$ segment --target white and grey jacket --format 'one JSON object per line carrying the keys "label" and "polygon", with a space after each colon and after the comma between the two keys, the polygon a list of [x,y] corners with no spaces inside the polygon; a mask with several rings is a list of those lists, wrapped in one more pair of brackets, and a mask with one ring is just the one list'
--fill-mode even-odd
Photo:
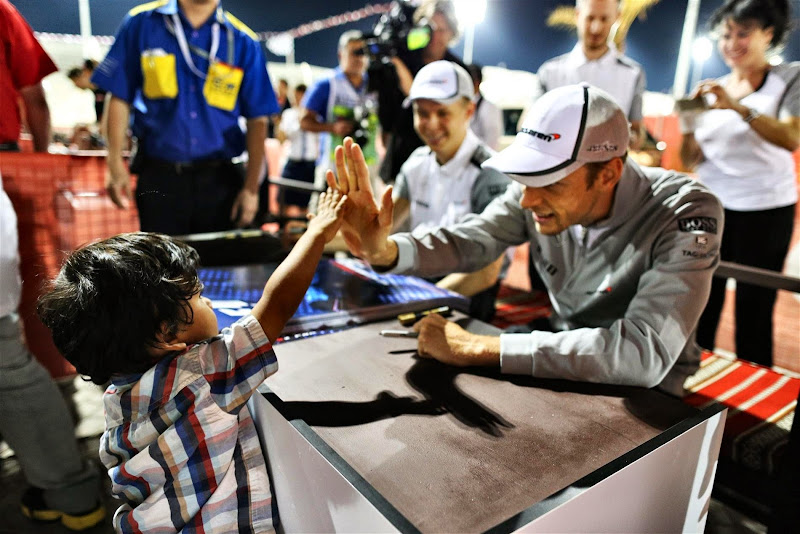
{"label": "white and grey jacket", "polygon": [[642,168],[628,160],[616,190],[610,217],[580,232],[568,229],[553,237],[538,234],[531,213],[519,206],[524,187],[515,182],[480,215],[471,215],[459,224],[418,235],[394,234],[399,251],[398,262],[392,272],[417,274],[425,277],[476,270],[496,258],[504,249],[530,241],[533,261],[548,288],[553,310],[552,322],[559,332],[534,331],[529,334],[501,334],[501,370],[507,373],[590,382],[661,388],[680,396],[684,379],[698,368],[700,351],[694,340],[694,330],[708,298],[713,273],[719,261],[719,249],[723,226],[723,211],[717,198],[698,182],[682,174],[657,168]]}

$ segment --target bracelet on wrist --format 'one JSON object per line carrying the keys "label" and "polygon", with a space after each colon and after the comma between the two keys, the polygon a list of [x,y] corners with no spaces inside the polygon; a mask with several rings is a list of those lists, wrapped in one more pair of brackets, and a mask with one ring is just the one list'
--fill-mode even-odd
{"label": "bracelet on wrist", "polygon": [[747,108],[748,112],[748,114],[743,118],[744,122],[745,122],[749,124],[750,123],[757,118],[761,116],[760,112],[752,108]]}

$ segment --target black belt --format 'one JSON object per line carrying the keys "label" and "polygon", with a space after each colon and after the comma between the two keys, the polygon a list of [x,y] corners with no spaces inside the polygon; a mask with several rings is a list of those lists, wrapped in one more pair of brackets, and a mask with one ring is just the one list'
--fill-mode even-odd
{"label": "black belt", "polygon": [[206,159],[183,162],[176,162],[163,160],[152,158],[144,158],[143,167],[154,170],[161,170],[173,172],[177,174],[213,169],[225,166],[232,166],[235,164],[229,159]]}
{"label": "black belt", "polygon": [[9,151],[18,152],[19,150],[19,146],[17,142],[15,141],[11,141],[13,142],[8,142],[0,143],[0,151]]}

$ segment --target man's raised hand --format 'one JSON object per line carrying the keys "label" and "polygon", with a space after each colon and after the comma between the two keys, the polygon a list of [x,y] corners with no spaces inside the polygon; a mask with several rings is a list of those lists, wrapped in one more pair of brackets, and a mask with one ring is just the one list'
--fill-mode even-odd
{"label": "man's raised hand", "polygon": [[329,169],[325,175],[329,187],[347,196],[342,233],[351,253],[366,260],[373,265],[384,266],[390,265],[396,261],[397,251],[395,243],[388,238],[391,230],[393,211],[392,190],[389,186],[382,196],[380,208],[376,203],[370,182],[369,171],[360,147],[349,137],[344,139],[344,145],[336,148],[335,153],[336,175]]}

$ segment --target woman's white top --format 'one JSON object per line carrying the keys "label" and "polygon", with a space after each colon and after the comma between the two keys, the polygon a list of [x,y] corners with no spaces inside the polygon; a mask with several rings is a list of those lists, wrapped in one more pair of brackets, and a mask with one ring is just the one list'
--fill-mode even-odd
{"label": "woman's white top", "polygon": [[[697,167],[698,176],[719,198],[725,208],[738,211],[752,211],[779,208],[797,203],[797,181],[795,164],[791,151],[764,140],[736,111],[711,109],[701,113],[697,119],[695,137],[705,158]],[[800,116],[800,62],[774,66],[767,74],[763,84],[757,90],[741,99],[741,104],[768,116],[780,119]],[[727,80],[727,75],[717,80],[723,87]]]}

